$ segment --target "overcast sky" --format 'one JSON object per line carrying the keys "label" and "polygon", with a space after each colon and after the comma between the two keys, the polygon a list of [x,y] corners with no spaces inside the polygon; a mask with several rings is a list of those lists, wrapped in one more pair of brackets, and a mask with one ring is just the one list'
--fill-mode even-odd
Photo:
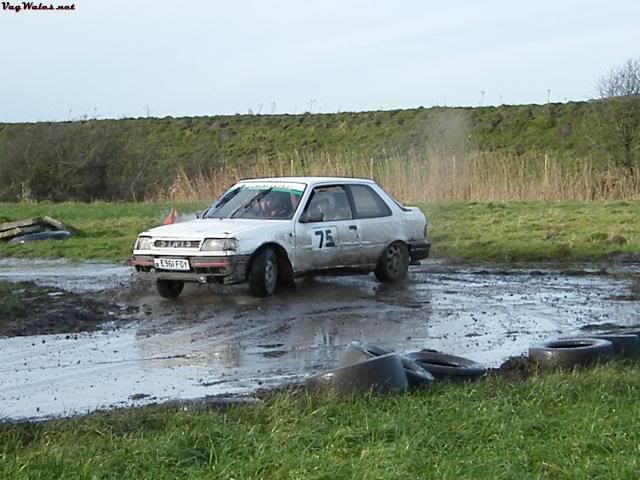
{"label": "overcast sky", "polygon": [[[526,2],[509,0],[455,1],[266,0],[262,1],[235,0],[75,0],[75,11],[14,11],[7,6],[23,6],[17,1],[0,3],[0,122],[101,118],[183,116],[246,113],[284,113],[353,111],[436,106],[467,106],[557,102],[594,98],[596,79],[631,57],[640,57],[640,1],[539,0]],[[56,5],[71,5],[73,0],[46,0]]]}

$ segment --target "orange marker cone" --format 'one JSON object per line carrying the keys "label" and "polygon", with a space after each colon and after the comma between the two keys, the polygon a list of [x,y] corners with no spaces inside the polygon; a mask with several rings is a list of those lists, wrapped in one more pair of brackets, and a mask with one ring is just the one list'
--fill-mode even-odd
{"label": "orange marker cone", "polygon": [[175,223],[177,219],[178,215],[177,210],[173,207],[172,207],[169,213],[165,218],[162,223],[164,224],[162,225],[167,225]]}

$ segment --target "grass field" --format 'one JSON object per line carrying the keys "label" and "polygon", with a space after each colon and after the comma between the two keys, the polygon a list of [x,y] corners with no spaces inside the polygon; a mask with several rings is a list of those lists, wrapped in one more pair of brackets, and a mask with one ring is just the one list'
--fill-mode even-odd
{"label": "grass field", "polygon": [[0,477],[4,479],[205,479],[459,479],[463,478],[502,479],[635,479],[640,468],[640,402],[640,365],[627,359],[590,370],[534,376],[525,381],[510,382],[495,378],[466,385],[437,385],[429,391],[400,396],[362,398],[346,400],[281,393],[268,396],[262,404],[216,408],[152,407],[95,414],[80,418],[39,423],[0,424]]}
{"label": "grass field", "polygon": [[[120,203],[99,203],[52,203],[18,204],[0,203],[0,222],[9,220],[49,215],[79,230],[80,234],[63,241],[52,241],[36,242],[20,245],[11,245],[0,242],[0,256],[11,256],[33,258],[65,258],[71,260],[81,260],[85,259],[104,260],[121,263],[127,261],[130,256],[134,241],[138,233],[150,227],[161,224],[163,218],[169,212],[170,204]],[[181,204],[177,206],[181,212],[190,212],[202,209],[205,204]]]}
{"label": "grass field", "polygon": [[[429,235],[433,245],[432,256],[456,260],[501,262],[554,260],[559,261],[592,261],[603,260],[618,253],[638,253],[640,249],[640,201],[551,202],[533,201],[529,202],[453,202],[425,203],[420,205],[430,223]],[[171,206],[167,203],[90,203],[52,203],[20,204],[0,203],[0,221],[49,215],[79,229],[82,233],[65,241],[36,242],[22,245],[10,245],[0,242],[0,256],[63,258],[72,260],[93,259],[126,262],[138,232],[160,223]],[[194,212],[203,208],[205,203],[177,204],[179,212]]]}
{"label": "grass field", "polygon": [[487,261],[508,262],[553,260],[562,261],[600,261],[617,254],[640,252],[640,201],[597,202],[455,202],[426,204],[420,205],[431,222],[430,234],[436,256],[471,261]]}

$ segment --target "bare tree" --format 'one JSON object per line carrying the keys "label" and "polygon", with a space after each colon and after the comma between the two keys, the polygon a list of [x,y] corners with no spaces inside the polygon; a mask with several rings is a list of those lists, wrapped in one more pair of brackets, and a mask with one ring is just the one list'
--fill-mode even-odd
{"label": "bare tree", "polygon": [[634,96],[640,95],[640,58],[630,58],[619,68],[613,69],[606,75],[599,79],[596,86],[601,98],[605,99]]}
{"label": "bare tree", "polygon": [[607,148],[617,164],[632,172],[637,165],[637,155],[640,145],[640,58],[629,58],[621,67],[612,69],[609,73],[598,80],[596,87],[603,102],[601,109],[605,122],[613,127],[610,133],[605,134],[607,141]]}

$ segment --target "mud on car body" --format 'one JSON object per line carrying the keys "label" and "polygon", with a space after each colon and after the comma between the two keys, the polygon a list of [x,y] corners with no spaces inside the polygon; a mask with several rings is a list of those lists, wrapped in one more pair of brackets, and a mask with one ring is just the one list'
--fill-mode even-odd
{"label": "mud on car body", "polygon": [[132,262],[138,273],[154,278],[160,296],[171,298],[180,295],[185,282],[213,283],[234,283],[248,281],[252,293],[258,296],[268,296],[274,293],[278,283],[291,282],[297,277],[314,273],[335,274],[374,272],[379,281],[390,282],[402,279],[406,275],[409,265],[427,257],[431,244],[426,240],[427,222],[419,208],[402,206],[371,180],[327,177],[288,177],[247,180],[237,183],[220,197],[195,220],[157,227],[141,233],[134,246]]}

